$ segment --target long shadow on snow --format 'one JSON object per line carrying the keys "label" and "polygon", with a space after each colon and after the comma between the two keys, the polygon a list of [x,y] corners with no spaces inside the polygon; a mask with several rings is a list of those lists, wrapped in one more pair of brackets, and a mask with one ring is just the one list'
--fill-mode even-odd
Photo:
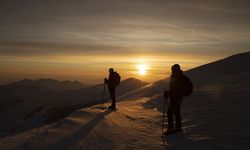
{"label": "long shadow on snow", "polygon": [[165,137],[164,149],[179,149],[177,150],[181,149],[179,150],[186,149],[190,149],[188,148],[192,145],[192,141],[188,139],[185,135],[186,134],[178,133],[176,134],[175,134]]}
{"label": "long shadow on snow", "polygon": [[71,149],[69,148],[73,146],[72,145],[76,144],[79,140],[84,138],[104,117],[112,112],[112,110],[106,110],[105,112],[99,113],[96,117],[91,120],[86,124],[78,130],[74,132],[71,136],[68,137],[63,139],[55,144],[55,145],[50,148],[52,149],[62,149],[60,148],[67,149]]}

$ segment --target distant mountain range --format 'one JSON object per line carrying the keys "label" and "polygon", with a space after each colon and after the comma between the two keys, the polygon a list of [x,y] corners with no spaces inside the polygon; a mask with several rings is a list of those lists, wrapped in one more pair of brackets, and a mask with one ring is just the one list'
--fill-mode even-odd
{"label": "distant mountain range", "polygon": [[16,88],[14,89],[23,88],[33,88],[41,90],[73,90],[80,89],[91,86],[86,84],[85,84],[78,81],[60,81],[53,79],[41,79],[35,80],[26,79],[19,81],[15,82],[5,85],[0,86],[0,88],[9,88],[11,89]]}

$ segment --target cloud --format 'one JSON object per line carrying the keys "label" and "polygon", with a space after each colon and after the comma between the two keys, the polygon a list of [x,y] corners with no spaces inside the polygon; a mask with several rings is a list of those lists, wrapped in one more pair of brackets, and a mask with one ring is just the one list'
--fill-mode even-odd
{"label": "cloud", "polygon": [[[121,64],[125,66],[129,63],[134,63],[137,58],[151,58],[154,60],[147,60],[157,68],[165,63],[177,61],[181,61],[194,66],[205,62],[204,61],[212,60],[243,51],[249,51],[250,47],[250,19],[249,0],[158,0],[63,0],[45,0],[41,1],[23,0],[0,0],[0,56],[2,65],[7,71],[10,67],[4,64],[12,65],[14,67],[20,65],[23,67],[33,63],[41,67],[51,64],[62,67],[67,64],[74,68],[72,64],[77,66],[84,62],[85,66],[91,66],[93,63],[96,68],[105,67],[105,63],[109,65],[114,64]],[[191,61],[196,55],[198,60]],[[201,61],[204,57],[210,57]]]}
{"label": "cloud", "polygon": [[[55,43],[65,45],[92,45],[92,47],[99,47],[99,45],[104,45],[103,51],[107,51],[105,47],[119,47],[119,51],[131,46],[138,49],[160,49],[157,47],[162,47],[162,49],[167,49],[172,48],[175,44],[178,49],[182,45],[185,50],[187,45],[195,47],[221,44],[226,47],[230,42],[239,37],[243,40],[247,39],[249,34],[250,14],[246,6],[250,3],[244,0],[238,1],[225,0],[201,1],[194,0],[186,1],[161,0],[156,1],[144,0],[130,1],[132,0],[124,1],[118,0],[114,1],[110,0],[106,1],[95,0],[91,1],[81,1],[77,0],[71,1],[43,1],[37,2],[26,0],[22,1],[1,1],[0,20],[0,29],[1,33],[0,37],[0,41],[10,41],[48,43]],[[233,37],[237,33],[238,37]],[[169,45],[172,47],[165,47]]]}

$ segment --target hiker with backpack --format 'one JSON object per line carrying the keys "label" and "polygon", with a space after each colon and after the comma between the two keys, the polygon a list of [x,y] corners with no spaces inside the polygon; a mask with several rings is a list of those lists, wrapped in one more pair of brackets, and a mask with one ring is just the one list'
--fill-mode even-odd
{"label": "hiker with backpack", "polygon": [[110,107],[108,108],[112,109],[116,109],[116,98],[115,94],[116,88],[120,83],[121,78],[119,74],[116,72],[115,72],[113,68],[110,68],[109,71],[109,76],[108,80],[106,77],[104,80],[104,84],[107,84],[108,86],[109,91],[111,99],[112,99],[112,103]]}
{"label": "hiker with backpack", "polygon": [[[171,67],[172,73],[170,78],[169,91],[164,91],[164,97],[167,98],[165,99],[170,98],[170,100],[169,105],[167,109],[168,127],[166,132],[164,132],[164,135],[169,135],[173,133],[180,132],[182,132],[181,111],[181,104],[183,97],[185,97],[191,95],[193,90],[193,85],[189,78],[183,74],[183,72],[181,69],[179,64],[175,64]],[[175,117],[175,129],[174,127],[174,123],[173,114]]]}

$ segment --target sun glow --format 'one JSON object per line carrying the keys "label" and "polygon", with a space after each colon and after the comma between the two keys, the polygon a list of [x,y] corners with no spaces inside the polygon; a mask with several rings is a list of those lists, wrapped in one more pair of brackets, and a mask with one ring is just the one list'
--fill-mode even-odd
{"label": "sun glow", "polygon": [[138,74],[141,75],[145,75],[148,67],[146,66],[148,65],[143,64],[139,64],[138,67]]}

